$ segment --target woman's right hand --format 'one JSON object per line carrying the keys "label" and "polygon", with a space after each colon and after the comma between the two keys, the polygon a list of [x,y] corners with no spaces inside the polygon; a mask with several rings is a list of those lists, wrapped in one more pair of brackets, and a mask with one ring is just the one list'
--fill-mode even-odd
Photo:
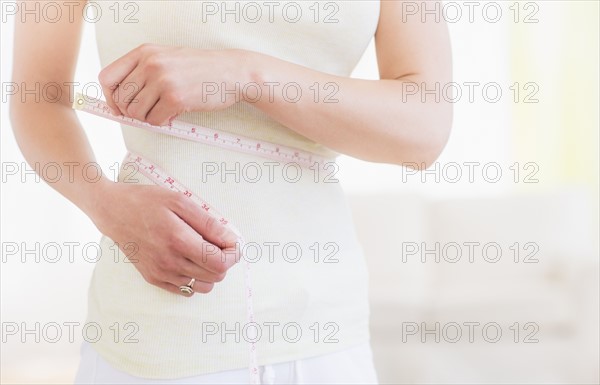
{"label": "woman's right hand", "polygon": [[[98,186],[98,193],[93,212],[88,214],[101,232],[114,241],[134,265],[147,282],[176,294],[182,295],[178,286],[187,285],[192,278],[196,279],[192,289],[199,293],[209,293],[213,288],[215,283],[223,280],[227,272],[241,257],[239,236],[229,228],[223,225],[190,199],[180,193],[168,190],[160,186],[119,183],[106,181]],[[132,255],[131,250],[132,243],[136,251]]]}

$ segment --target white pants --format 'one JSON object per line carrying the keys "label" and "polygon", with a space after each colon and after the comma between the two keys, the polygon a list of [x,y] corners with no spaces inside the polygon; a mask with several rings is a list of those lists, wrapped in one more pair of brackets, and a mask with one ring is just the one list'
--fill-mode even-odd
{"label": "white pants", "polygon": [[[368,342],[342,351],[304,359],[262,366],[259,367],[262,384],[377,384],[377,376],[374,368],[371,349]],[[113,367],[97,354],[89,343],[84,342],[81,351],[81,360],[74,383],[79,384],[249,384],[249,378],[248,369],[232,370],[191,377],[168,380],[159,380],[134,377]]]}

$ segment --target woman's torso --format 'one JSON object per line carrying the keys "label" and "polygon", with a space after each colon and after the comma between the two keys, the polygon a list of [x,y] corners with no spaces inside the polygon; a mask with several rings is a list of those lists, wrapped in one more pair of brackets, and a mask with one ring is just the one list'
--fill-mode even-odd
{"label": "woman's torso", "polygon": [[[357,241],[348,207],[332,166],[318,175],[314,169],[287,167],[257,156],[229,151],[132,127],[122,126],[127,149],[154,161],[177,180],[217,208],[242,232],[247,243],[245,250],[251,264],[255,319],[264,334],[257,345],[259,364],[272,363],[316,355],[345,348],[368,340],[367,276],[361,248]],[[102,67],[143,43],[211,49],[237,48],[257,51],[334,75],[349,76],[374,33],[379,13],[379,1],[219,2],[185,1],[126,2],[135,5],[127,10],[137,22],[123,23],[126,8],[121,6],[119,23],[114,22],[114,3],[99,3],[104,16],[95,24]],[[210,294],[197,294],[190,298],[175,295],[146,283],[131,263],[124,263],[122,254],[118,264],[112,258],[102,258],[96,267],[90,289],[88,322],[98,322],[104,335],[94,346],[105,359],[117,367],[134,375],[158,378],[181,377],[247,366],[246,302],[243,265],[235,265]],[[337,153],[286,128],[249,104],[240,103],[225,110],[208,113],[185,113],[179,120],[293,147],[331,157]],[[110,256],[114,253],[111,240],[102,237],[103,250]],[[292,23],[296,9],[301,9],[301,20]],[[137,173],[137,183],[153,183]],[[114,334],[115,321],[121,331],[118,339]],[[123,182],[129,172],[124,169],[119,178]],[[138,342],[124,340],[129,333]],[[259,20],[254,10],[261,9],[263,14]],[[303,335],[296,341],[298,329]]]}

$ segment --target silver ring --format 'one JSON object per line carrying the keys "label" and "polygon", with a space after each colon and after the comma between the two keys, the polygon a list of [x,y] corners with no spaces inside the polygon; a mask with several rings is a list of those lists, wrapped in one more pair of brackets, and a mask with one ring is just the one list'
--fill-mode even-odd
{"label": "silver ring", "polygon": [[187,285],[180,286],[179,289],[183,295],[189,296],[194,293],[193,288],[193,286],[196,280],[195,279],[193,277]]}

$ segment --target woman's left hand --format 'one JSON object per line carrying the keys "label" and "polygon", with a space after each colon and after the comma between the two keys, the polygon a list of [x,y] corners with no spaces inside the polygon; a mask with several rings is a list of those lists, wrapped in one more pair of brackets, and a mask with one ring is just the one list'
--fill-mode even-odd
{"label": "woman's left hand", "polygon": [[123,115],[155,125],[164,125],[181,113],[191,111],[211,111],[223,109],[243,99],[242,91],[245,79],[244,67],[246,51],[240,50],[206,50],[143,44],[115,61],[103,69],[99,75],[99,80],[108,104],[115,115]]}

